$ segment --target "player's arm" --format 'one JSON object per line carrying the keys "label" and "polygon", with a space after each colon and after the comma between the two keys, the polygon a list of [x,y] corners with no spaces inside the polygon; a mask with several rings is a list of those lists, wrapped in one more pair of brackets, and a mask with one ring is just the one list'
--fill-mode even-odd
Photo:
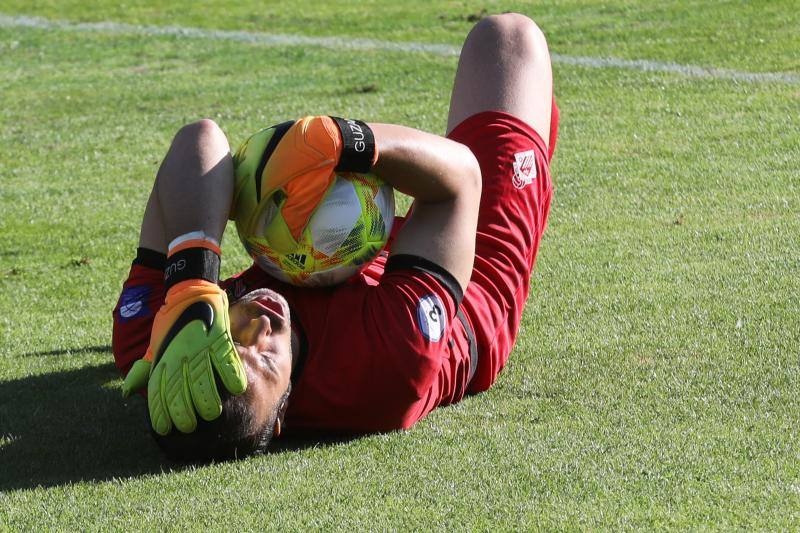
{"label": "player's arm", "polygon": [[370,124],[380,155],[372,170],[396,190],[415,198],[413,211],[394,241],[392,255],[408,254],[418,256],[437,264],[453,275],[464,291],[470,279],[474,260],[477,218],[481,189],[480,168],[472,152],[464,145],[440,136],[401,126],[384,124]]}
{"label": "player's arm", "polygon": [[473,264],[476,225],[481,183],[480,170],[476,159],[468,148],[446,138],[406,127],[386,124],[365,124],[359,121],[323,116],[309,116],[294,122],[286,129],[270,156],[263,173],[270,177],[266,182],[267,191],[285,187],[290,199],[313,206],[315,202],[304,201],[312,193],[320,195],[329,187],[335,171],[350,172],[373,172],[396,189],[415,198],[414,211],[397,236],[392,247],[393,255],[405,254],[421,257],[448,271],[464,290],[470,278]]}

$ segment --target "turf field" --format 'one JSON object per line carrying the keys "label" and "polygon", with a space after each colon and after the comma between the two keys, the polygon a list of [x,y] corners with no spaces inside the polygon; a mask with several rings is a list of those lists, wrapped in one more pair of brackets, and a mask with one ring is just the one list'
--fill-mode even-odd
{"label": "turf field", "polygon": [[[794,1],[562,0],[541,5],[500,1],[228,2],[155,1],[0,0],[0,354],[0,530],[248,530],[729,529],[791,530],[800,528],[800,358],[800,31],[800,14]],[[287,443],[265,457],[191,469],[164,462],[149,438],[141,399],[123,400],[110,352],[111,311],[133,255],[143,208],[157,165],[173,134],[185,121],[213,117],[236,145],[257,128],[308,113],[331,113],[443,132],[455,59],[444,47],[420,52],[410,46],[346,49],[352,39],[456,45],[481,15],[517,9],[534,17],[549,37],[562,122],[554,168],[557,190],[518,344],[507,368],[492,391],[435,412],[410,431],[337,442]],[[326,38],[305,45],[234,38],[211,29]],[[246,259],[231,230],[224,244],[226,276],[246,266]],[[155,26],[192,27],[207,31],[156,33]],[[602,57],[629,60],[614,67]],[[76,27],[75,22],[118,23]]]}

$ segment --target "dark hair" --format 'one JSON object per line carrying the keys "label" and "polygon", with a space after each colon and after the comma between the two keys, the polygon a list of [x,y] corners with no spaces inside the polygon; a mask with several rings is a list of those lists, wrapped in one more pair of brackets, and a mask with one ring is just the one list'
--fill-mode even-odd
{"label": "dark hair", "polygon": [[289,386],[262,425],[257,426],[248,392],[237,396],[232,395],[220,387],[220,395],[223,407],[221,416],[211,422],[198,418],[197,427],[194,432],[186,434],[174,429],[166,436],[151,432],[157,444],[169,459],[176,462],[195,463],[232,460],[263,453],[267,450],[273,436],[275,422],[287,400],[290,392]]}

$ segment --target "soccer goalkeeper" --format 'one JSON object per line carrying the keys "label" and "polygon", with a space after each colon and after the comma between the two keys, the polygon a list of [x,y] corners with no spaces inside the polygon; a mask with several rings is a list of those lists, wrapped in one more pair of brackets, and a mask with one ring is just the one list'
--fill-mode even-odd
{"label": "soccer goalkeeper", "polygon": [[548,216],[553,189],[549,165],[555,147],[558,113],[552,95],[552,76],[547,42],[538,27],[524,15],[506,14],[484,18],[470,31],[462,50],[452,93],[446,137],[388,124],[363,125],[372,142],[366,150],[353,151],[337,128],[325,127],[336,150],[329,155],[340,168],[369,170],[415,200],[410,215],[396,225],[387,251],[350,282],[332,288],[305,288],[282,284],[254,266],[229,279],[219,282],[220,242],[229,214],[234,184],[230,147],[222,131],[209,119],[188,125],[178,132],[160,168],[143,219],[138,251],[114,312],[113,350],[117,365],[125,375],[124,394],[146,388],[151,423],[159,445],[174,459],[199,460],[238,457],[264,450],[271,438],[285,432],[362,433],[407,428],[436,408],[490,388],[504,366],[513,347],[528,294],[532,268]]}

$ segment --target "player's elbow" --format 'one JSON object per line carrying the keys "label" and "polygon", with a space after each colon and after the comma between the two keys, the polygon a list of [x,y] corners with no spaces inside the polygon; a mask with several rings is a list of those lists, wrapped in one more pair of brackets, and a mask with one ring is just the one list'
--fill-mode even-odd
{"label": "player's elbow", "polygon": [[459,159],[460,163],[459,174],[461,176],[457,193],[477,202],[480,198],[482,183],[481,171],[480,166],[476,158],[470,149],[463,145],[460,146],[463,153]]}

